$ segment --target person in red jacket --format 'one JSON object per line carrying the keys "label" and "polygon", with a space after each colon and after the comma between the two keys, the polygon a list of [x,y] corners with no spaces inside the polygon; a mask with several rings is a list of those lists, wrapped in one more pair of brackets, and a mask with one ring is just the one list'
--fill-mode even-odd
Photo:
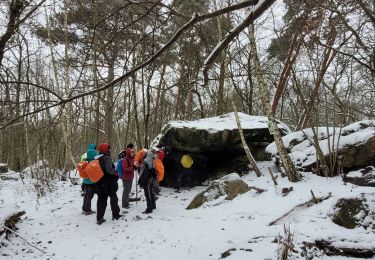
{"label": "person in red jacket", "polygon": [[125,151],[125,157],[122,161],[122,178],[123,186],[122,203],[122,207],[125,208],[129,208],[129,195],[131,190],[134,177],[134,150],[128,147]]}

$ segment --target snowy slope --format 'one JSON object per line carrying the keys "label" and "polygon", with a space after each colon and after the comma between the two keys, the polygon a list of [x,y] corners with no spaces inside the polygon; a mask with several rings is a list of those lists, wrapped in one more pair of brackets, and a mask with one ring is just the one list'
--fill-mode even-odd
{"label": "snowy slope", "polygon": [[[283,224],[289,224],[295,237],[296,250],[300,250],[303,241],[314,241],[314,239],[330,239],[339,243],[367,247],[373,246],[375,236],[372,231],[361,228],[350,230],[336,225],[330,220],[329,215],[335,202],[341,197],[354,197],[362,193],[373,193],[374,189],[370,187],[359,187],[352,185],[344,185],[339,177],[328,179],[313,175],[305,174],[305,178],[300,183],[290,183],[286,179],[278,178],[279,186],[275,189],[266,168],[274,166],[271,162],[264,162],[259,164],[264,176],[258,179],[252,171],[242,178],[250,185],[268,190],[258,195],[253,190],[230,201],[219,200],[216,206],[208,205],[198,209],[190,210],[185,209],[195,195],[205,187],[197,187],[179,194],[170,189],[162,188],[161,197],[157,200],[157,210],[149,216],[141,213],[145,208],[145,202],[132,203],[123,220],[111,221],[111,211],[107,208],[106,215],[107,222],[100,226],[96,225],[95,215],[85,216],[81,214],[81,204],[80,187],[64,182],[54,183],[53,192],[42,198],[37,202],[35,196],[19,181],[0,182],[0,215],[10,207],[18,207],[27,211],[26,216],[19,225],[19,234],[31,243],[47,253],[44,254],[32,248],[19,238],[12,236],[6,247],[0,248],[0,259],[181,259],[219,259],[224,252],[233,249],[227,259],[277,259],[278,244],[273,242],[278,234],[283,234]],[[318,197],[333,193],[332,197],[313,207],[299,210],[273,226],[267,225],[300,203],[311,199],[310,190]],[[281,188],[294,186],[293,191],[286,197],[281,196]],[[351,259],[343,257],[325,257],[315,259]],[[299,253],[294,256],[303,259]]]}

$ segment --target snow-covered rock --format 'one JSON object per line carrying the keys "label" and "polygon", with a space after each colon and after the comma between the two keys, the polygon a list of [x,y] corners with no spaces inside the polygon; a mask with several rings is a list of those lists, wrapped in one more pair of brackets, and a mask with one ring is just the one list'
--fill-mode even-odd
{"label": "snow-covered rock", "polygon": [[[337,157],[341,157],[341,162],[342,166],[345,171],[362,167],[368,163],[375,163],[375,120],[365,120],[354,123],[342,128],[320,127],[314,129],[318,137],[320,147],[323,153],[327,158],[330,153],[337,152]],[[291,133],[283,137],[283,141],[292,161],[299,171],[317,172],[317,155],[313,140],[314,134],[313,129],[309,128],[296,132]],[[274,142],[267,146],[266,151],[277,164],[279,159],[276,146]]]}
{"label": "snow-covered rock", "polygon": [[[248,170],[248,163],[241,141],[236,122],[234,113],[229,113],[220,116],[201,119],[193,121],[173,121],[164,126],[161,134],[154,140],[153,144],[160,146],[170,146],[172,149],[173,163],[169,163],[167,157],[165,165],[165,181],[168,186],[172,186],[173,180],[177,173],[178,168],[175,164],[179,162],[184,152],[188,153],[195,157],[193,169],[197,175],[196,182],[199,183],[202,175],[207,175],[206,172],[196,170],[199,169],[208,169],[209,174],[220,177],[232,172],[243,172]],[[238,112],[245,139],[255,159],[261,161],[266,160],[267,156],[264,148],[274,140],[268,129],[268,121],[267,117],[257,116],[252,116]],[[280,122],[278,125],[283,135],[290,133],[289,127]]]}
{"label": "snow-covered rock", "polygon": [[343,176],[343,180],[360,186],[370,186],[375,187],[375,167],[373,166],[369,166],[365,168],[353,171],[351,171]]}
{"label": "snow-covered rock", "polygon": [[249,187],[241,178],[236,172],[231,174],[227,175],[220,179],[212,182],[207,189],[201,192],[197,195],[195,197],[186,209],[193,209],[201,206],[205,203],[209,202],[218,201],[220,204],[220,199],[231,200],[238,196],[238,195],[249,191]]}
{"label": "snow-covered rock", "polygon": [[[243,152],[237,125],[235,119],[234,113],[229,113],[220,116],[201,119],[193,121],[173,121],[163,127],[162,136],[159,136],[159,145],[164,146],[170,146],[173,150],[180,151],[185,151],[195,153],[217,153],[224,150],[239,151]],[[242,113],[238,113],[246,140],[254,152],[254,157],[262,157],[262,154],[255,152],[261,147],[263,148],[274,140],[268,129],[268,121],[267,117],[257,116],[252,116]],[[282,123],[277,124],[284,135],[290,132],[289,128]]]}

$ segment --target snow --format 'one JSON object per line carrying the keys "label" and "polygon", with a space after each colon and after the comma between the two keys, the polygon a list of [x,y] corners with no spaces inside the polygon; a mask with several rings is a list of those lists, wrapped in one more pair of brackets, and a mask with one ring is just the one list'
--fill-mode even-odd
{"label": "snow", "polygon": [[[316,239],[325,239],[342,244],[346,243],[361,247],[372,248],[375,236],[372,230],[363,228],[347,229],[336,225],[330,220],[329,215],[338,199],[346,197],[354,197],[375,192],[372,187],[361,187],[349,184],[344,184],[340,177],[326,178],[307,173],[301,182],[291,183],[285,178],[281,178],[272,162],[258,162],[263,175],[258,179],[253,171],[242,177],[246,184],[267,190],[260,194],[253,190],[241,195],[230,201],[223,200],[209,206],[191,210],[185,210],[196,194],[203,191],[206,187],[196,187],[176,194],[173,189],[161,188],[161,194],[156,203],[158,208],[149,216],[141,213],[145,208],[145,202],[142,194],[142,201],[137,203],[133,202],[130,209],[126,211],[124,219],[112,222],[110,207],[106,212],[106,222],[100,226],[96,225],[96,215],[85,216],[81,214],[82,199],[79,185],[72,185],[68,182],[54,182],[51,186],[51,192],[38,199],[34,191],[28,188],[33,182],[29,179],[24,179],[25,184],[20,181],[0,181],[0,217],[12,207],[27,211],[18,226],[18,233],[29,242],[46,252],[46,255],[30,247],[21,239],[14,236],[1,247],[1,259],[8,259],[173,259],[219,259],[224,252],[234,248],[226,259],[276,259],[278,244],[273,242],[278,235],[283,233],[284,224],[289,225],[294,235],[294,241],[297,253],[293,255],[296,259],[306,259],[300,255],[303,241],[312,242]],[[281,216],[298,204],[311,199],[310,189],[318,197],[325,196],[332,191],[332,197],[317,205],[296,211],[273,226],[269,226],[270,222]],[[278,177],[279,186],[274,187],[268,172],[269,166]],[[281,188],[291,186],[295,189],[285,197],[281,195]],[[324,259],[350,259],[325,256]],[[96,195],[93,200],[93,209],[95,210]],[[117,194],[121,198],[122,187]]]}
{"label": "snow", "polygon": [[[163,132],[166,128],[170,127],[177,128],[193,128],[201,130],[206,130],[212,132],[217,132],[225,130],[229,130],[238,129],[236,122],[234,112],[215,117],[201,119],[193,121],[173,121],[168,124],[164,127]],[[261,129],[268,128],[268,118],[263,116],[253,116],[238,112],[238,115],[240,119],[242,129]],[[278,127],[282,129],[286,132],[291,132],[287,125],[282,123],[278,123]]]}
{"label": "snow", "polygon": [[363,176],[361,175],[363,175],[361,171],[352,171],[350,172],[346,175],[346,176],[350,178],[359,178]]}
{"label": "snow", "polygon": [[[338,151],[346,147],[355,146],[364,143],[371,138],[375,136],[375,120],[366,120],[362,121],[359,121],[342,128],[320,127],[313,129],[318,133],[319,145],[324,155],[330,154],[328,153],[334,150]],[[297,167],[302,167],[310,165],[315,162],[317,157],[313,139],[313,130],[309,128],[303,130],[291,133],[282,138],[285,145],[290,152],[291,159]],[[277,154],[277,148],[274,142],[266,147],[266,152],[274,156]],[[293,141],[303,141],[295,145]]]}

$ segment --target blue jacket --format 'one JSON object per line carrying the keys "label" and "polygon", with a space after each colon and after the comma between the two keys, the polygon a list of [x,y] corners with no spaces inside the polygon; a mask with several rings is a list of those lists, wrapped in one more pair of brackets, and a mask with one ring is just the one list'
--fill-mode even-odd
{"label": "blue jacket", "polygon": [[[98,152],[96,150],[96,145],[94,144],[89,144],[86,153],[86,159],[88,162],[93,161],[98,154]],[[83,180],[83,184],[95,184],[90,179],[86,178]]]}

